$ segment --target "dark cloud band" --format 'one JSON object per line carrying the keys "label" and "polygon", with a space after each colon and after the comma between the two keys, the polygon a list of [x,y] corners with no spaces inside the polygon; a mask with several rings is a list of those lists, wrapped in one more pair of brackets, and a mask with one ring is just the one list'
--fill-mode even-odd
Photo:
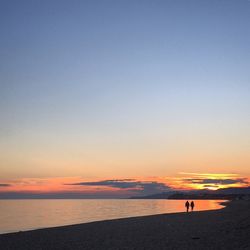
{"label": "dark cloud band", "polygon": [[150,181],[136,181],[133,179],[119,179],[117,180],[106,180],[94,182],[82,182],[78,183],[64,184],[66,185],[70,185],[89,186],[103,186],[116,188],[123,189],[127,189],[135,191],[140,193],[141,194],[151,194],[159,192],[169,191],[170,187],[163,183],[156,182]]}
{"label": "dark cloud band", "polygon": [[189,179],[184,179],[184,181],[195,184],[214,184],[219,185],[219,184],[223,185],[238,184],[248,184],[248,182],[245,178],[229,179],[218,179],[220,178],[215,179],[207,178],[208,179],[196,178],[187,178]]}

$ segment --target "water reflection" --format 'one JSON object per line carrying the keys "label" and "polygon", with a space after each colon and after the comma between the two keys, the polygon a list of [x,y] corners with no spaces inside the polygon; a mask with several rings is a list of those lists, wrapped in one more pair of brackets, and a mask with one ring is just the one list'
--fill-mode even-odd
{"label": "water reflection", "polygon": [[[185,212],[184,200],[113,200],[70,200],[0,200],[0,233],[34,229],[39,228],[49,227],[73,224],[110,219],[156,214],[182,212]],[[208,210],[221,208],[220,201],[208,200],[195,200],[195,210]]]}

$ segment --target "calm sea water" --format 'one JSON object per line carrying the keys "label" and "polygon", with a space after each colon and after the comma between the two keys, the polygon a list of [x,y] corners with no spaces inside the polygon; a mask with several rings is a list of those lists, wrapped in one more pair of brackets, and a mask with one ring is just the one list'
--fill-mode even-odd
{"label": "calm sea water", "polygon": [[[42,228],[66,225],[96,221],[119,218],[157,214],[167,213],[182,212],[184,211],[184,205],[185,201],[181,200],[131,200],[127,199],[97,200],[90,200],[76,199],[72,200],[66,199],[68,200],[0,200],[0,233],[12,232]],[[195,203],[195,210],[208,210],[221,208],[220,201],[208,200],[197,200]]]}

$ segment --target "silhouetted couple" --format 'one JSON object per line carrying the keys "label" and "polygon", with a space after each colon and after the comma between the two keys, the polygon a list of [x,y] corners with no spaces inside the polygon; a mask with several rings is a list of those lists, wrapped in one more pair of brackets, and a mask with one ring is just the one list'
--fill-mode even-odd
{"label": "silhouetted couple", "polygon": [[195,206],[193,200],[190,204],[189,201],[186,201],[185,206],[187,210],[187,212],[189,212],[189,208],[191,205],[191,211],[193,211],[194,207]]}

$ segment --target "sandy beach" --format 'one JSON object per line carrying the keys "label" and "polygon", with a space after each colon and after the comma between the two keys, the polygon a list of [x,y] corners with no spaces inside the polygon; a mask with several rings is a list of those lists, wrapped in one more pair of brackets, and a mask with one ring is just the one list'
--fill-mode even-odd
{"label": "sandy beach", "polygon": [[52,228],[23,232],[13,233],[0,235],[0,250],[45,250],[96,249],[101,250],[136,249],[140,250],[145,249],[232,249],[250,249],[250,201],[232,201],[224,208],[219,210],[156,215],[97,222]]}

